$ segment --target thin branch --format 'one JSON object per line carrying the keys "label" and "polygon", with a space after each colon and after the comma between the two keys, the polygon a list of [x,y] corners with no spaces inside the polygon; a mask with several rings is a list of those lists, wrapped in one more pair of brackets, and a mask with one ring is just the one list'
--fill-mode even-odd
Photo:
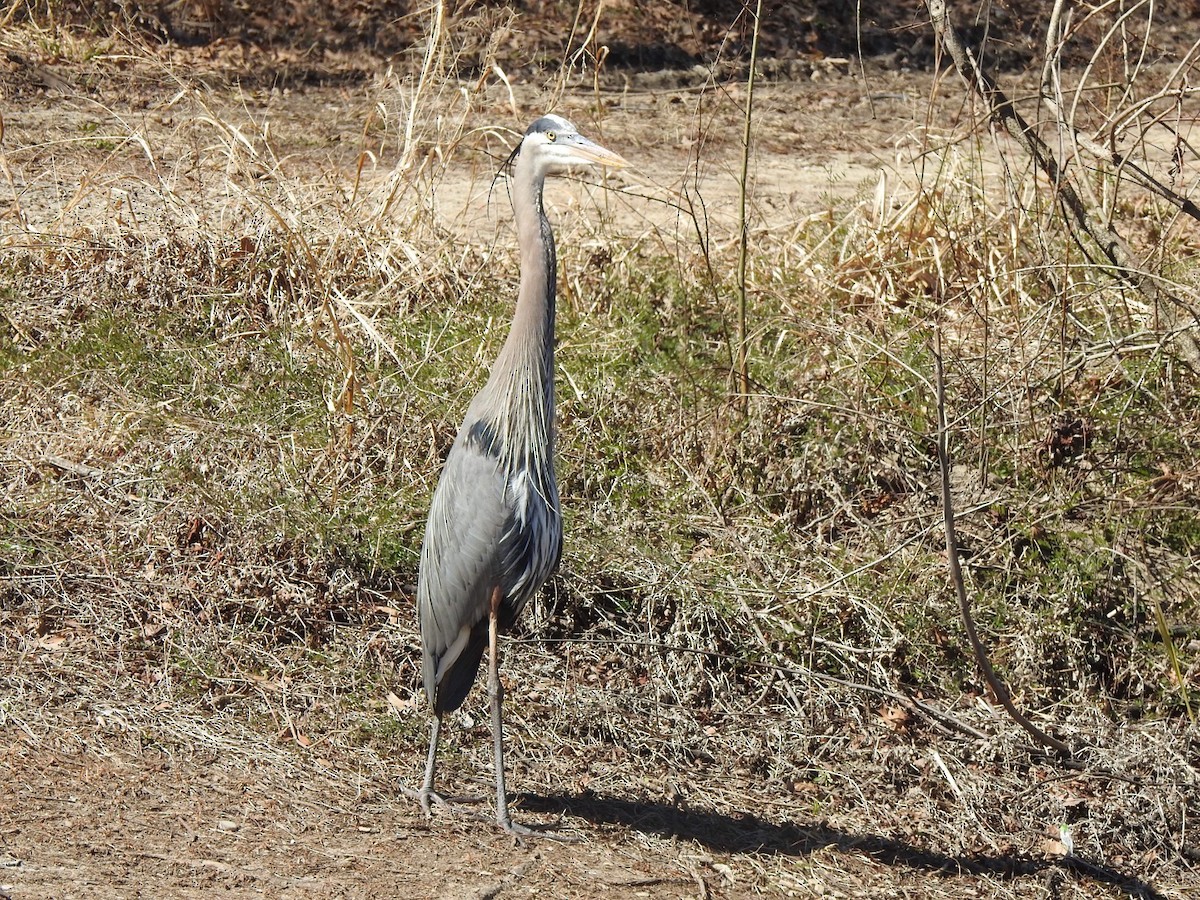
{"label": "thin branch", "polygon": [[759,31],[761,22],[762,0],[757,0],[754,13],[744,121],[743,148],[739,186],[739,252],[737,276],[739,296],[738,315],[738,349],[736,362],[743,414],[748,412],[750,387],[748,353],[747,312],[748,301],[747,286],[747,270],[749,254],[749,239],[747,217],[747,205],[749,166],[751,151],[753,100]]}
{"label": "thin branch", "polygon": [[[936,35],[949,54],[962,78],[985,101],[990,119],[1013,139],[1050,181],[1060,206],[1072,226],[1091,240],[1111,264],[1121,280],[1141,293],[1152,304],[1157,307],[1168,300],[1176,314],[1188,313],[1200,327],[1200,315],[1176,297],[1163,290],[1152,276],[1141,270],[1121,235],[1109,224],[1092,213],[1050,148],[1016,109],[1013,103],[968,49],[950,20],[945,0],[925,0]],[[1167,198],[1186,214],[1200,217],[1200,209],[1189,200],[1170,191],[1115,151],[1105,151],[1096,144],[1108,161],[1125,165],[1139,183]],[[1174,343],[1189,365],[1200,370],[1200,344],[1191,336],[1180,333],[1174,336]],[[1082,137],[1079,144],[1093,152]],[[1062,119],[1054,105],[1056,118]]]}
{"label": "thin branch", "polygon": [[[908,711],[923,714],[936,726],[947,732],[957,732],[980,741],[989,741],[989,735],[973,727],[945,710],[896,690],[841,678],[805,667],[747,659],[743,654],[734,654],[703,648],[695,648],[643,640],[596,638],[553,638],[534,635],[526,638],[508,638],[509,643],[531,645],[562,644],[648,649],[661,653],[690,654],[757,669],[780,676],[811,679],[815,681],[881,697],[903,704]],[[758,637],[768,651],[778,659],[778,654],[760,631]]]}
{"label": "thin branch", "polygon": [[1062,116],[1059,105],[1053,97],[1043,96],[1042,100],[1056,116],[1056,125],[1070,132],[1078,145],[1094,157],[1108,163],[1130,175],[1133,181],[1167,201],[1181,212],[1200,222],[1200,205],[1189,198],[1171,189],[1114,147],[1107,148],[1092,138],[1084,134]]}
{"label": "thin branch", "polygon": [[1052,749],[1069,758],[1073,755],[1068,745],[1043,731],[1031,721],[1016,707],[1006,686],[993,669],[987,651],[978,635],[965,586],[958,549],[950,484],[949,432],[947,422],[940,327],[935,333],[935,385],[938,420],[937,447],[940,472],[946,550],[949,573],[957,595],[962,620],[978,666],[996,698],[1014,720],[1041,746]]}

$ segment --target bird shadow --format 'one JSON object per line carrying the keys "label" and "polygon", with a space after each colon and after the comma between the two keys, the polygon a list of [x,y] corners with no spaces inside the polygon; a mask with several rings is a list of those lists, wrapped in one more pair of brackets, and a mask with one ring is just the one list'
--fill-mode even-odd
{"label": "bird shadow", "polygon": [[718,853],[751,853],[785,856],[804,856],[831,847],[840,852],[864,854],[885,865],[947,875],[974,875],[1011,880],[1057,870],[1084,876],[1117,887],[1130,896],[1144,900],[1166,900],[1154,887],[1138,878],[1073,855],[1055,859],[1043,859],[1017,854],[982,854],[956,855],[925,849],[885,835],[849,833],[822,824],[804,825],[772,822],[751,813],[733,815],[667,804],[603,797],[586,791],[576,796],[519,794],[520,808],[528,812],[574,816],[599,824],[623,826],[642,833],[694,841]]}

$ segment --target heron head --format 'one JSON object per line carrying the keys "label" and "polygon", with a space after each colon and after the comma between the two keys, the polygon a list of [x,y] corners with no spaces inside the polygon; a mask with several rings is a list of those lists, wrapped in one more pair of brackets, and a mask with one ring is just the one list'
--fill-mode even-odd
{"label": "heron head", "polygon": [[543,174],[562,174],[573,170],[599,167],[620,168],[628,166],[627,161],[617,154],[580,135],[574,125],[560,116],[548,114],[531,123],[518,149],[519,156],[527,159]]}

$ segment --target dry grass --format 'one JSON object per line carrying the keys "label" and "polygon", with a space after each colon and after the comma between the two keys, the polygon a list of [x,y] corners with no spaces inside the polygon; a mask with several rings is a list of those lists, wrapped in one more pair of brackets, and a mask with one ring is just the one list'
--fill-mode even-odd
{"label": "dry grass", "polygon": [[[504,188],[492,176],[530,110],[557,104],[647,167],[639,184],[554,189],[561,258],[561,474],[569,543],[563,567],[507,654],[514,776],[527,812],[550,811],[647,857],[679,838],[688,849],[672,865],[716,895],[763,891],[881,895],[913,871],[922,894],[1015,896],[1044,881],[1051,896],[1185,896],[1195,888],[1196,696],[1200,472],[1196,377],[1174,357],[1159,316],[1074,244],[1011,148],[986,138],[944,98],[914,107],[931,121],[906,131],[876,188],[836,185],[798,216],[784,193],[758,197],[747,276],[750,397],[745,409],[732,397],[734,296],[737,245],[727,181],[734,154],[715,136],[742,116],[731,84],[646,111],[655,98],[570,89],[568,74],[542,88],[453,78],[461,55],[497,60],[495,21],[430,33],[425,53],[354,88],[293,94],[209,88],[171,57],[112,43],[79,44],[68,70],[119,81],[90,99],[41,99],[21,76],[5,88],[24,111],[5,120],[0,167],[8,192],[2,228],[0,514],[0,723],[11,742],[44,753],[212,755],[234,765],[250,761],[377,799],[417,771],[425,730],[411,597],[425,505],[458,416],[504,336],[516,272]],[[961,635],[942,555],[930,345],[935,326],[946,341],[956,501],[969,587],[985,639],[1021,706],[1080,752],[1071,767],[1036,754],[988,700]],[[1195,225],[1103,171],[1093,188],[1149,269],[1184,294],[1194,290]],[[447,774],[462,787],[489,778],[482,699],[474,697],[451,731]],[[796,95],[764,91],[755,126],[776,136],[795,113]],[[1192,99],[1153,69],[1136,83],[1190,121]],[[5,33],[5,47],[35,60],[48,37],[31,26]],[[759,182],[788,160],[765,140]],[[1151,163],[1162,163],[1148,125],[1139,138]]]}

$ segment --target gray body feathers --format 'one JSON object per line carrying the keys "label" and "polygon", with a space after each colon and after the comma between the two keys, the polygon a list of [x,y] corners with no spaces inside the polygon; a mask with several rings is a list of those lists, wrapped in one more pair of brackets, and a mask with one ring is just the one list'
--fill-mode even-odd
{"label": "gray body feathers", "polygon": [[422,549],[417,612],[424,646],[423,669],[425,689],[435,712],[453,711],[463,703],[474,681],[487,644],[489,606],[494,587],[501,588],[500,628],[510,629],[520,611],[558,566],[562,547],[562,521],[552,467],[539,471],[506,456],[504,441],[492,424],[469,413],[449,454],[432,505]]}

